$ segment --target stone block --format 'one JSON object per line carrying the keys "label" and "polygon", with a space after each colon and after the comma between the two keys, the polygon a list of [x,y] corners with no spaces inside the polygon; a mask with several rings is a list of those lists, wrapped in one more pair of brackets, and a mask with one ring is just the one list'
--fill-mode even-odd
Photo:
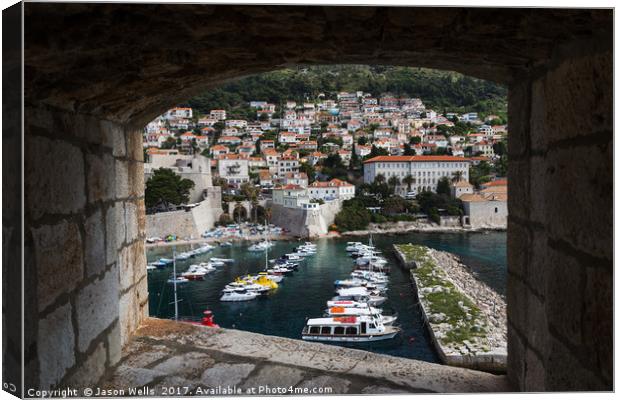
{"label": "stone block", "polygon": [[514,391],[524,390],[525,374],[525,347],[522,341],[511,325],[509,323],[508,330],[507,353],[507,375]]}
{"label": "stone block", "polygon": [[539,156],[535,156],[530,159],[530,169],[531,173],[529,177],[529,201],[525,206],[529,208],[529,219],[534,222],[545,225],[548,221],[548,209],[552,207],[562,207],[557,203],[552,203],[548,196],[548,186],[553,184],[554,167],[549,165],[545,158]]}
{"label": "stone block", "polygon": [[137,329],[140,318],[139,315],[139,307],[136,294],[134,291],[130,290],[122,295],[118,304],[119,310],[119,322],[121,330],[121,345],[125,345],[128,341],[132,334]]}
{"label": "stone block", "polygon": [[527,309],[528,299],[532,294],[522,280],[508,273],[506,296],[507,301],[506,302],[508,321],[519,330],[522,334],[527,331]]}
{"label": "stone block", "polygon": [[127,131],[126,137],[128,154],[127,155],[128,158],[135,161],[144,161],[143,135],[143,132],[139,130],[135,130],[133,131]]}
{"label": "stone block", "polygon": [[146,258],[144,248],[144,243],[140,242],[135,242],[121,249],[119,255],[119,264],[120,284],[121,291],[125,291],[139,281],[139,279],[143,276],[142,271],[146,274]]}
{"label": "stone block", "polygon": [[71,304],[65,303],[39,321],[37,346],[39,355],[40,375],[40,389],[47,389],[57,384],[63,377],[68,369],[74,365],[75,361],[74,352],[74,332],[71,317]]}
{"label": "stone block", "polygon": [[262,386],[286,388],[290,386],[295,386],[300,382],[301,382],[305,374],[303,370],[289,366],[273,365],[264,365],[258,372],[247,379],[241,386],[243,389]]}
{"label": "stone block", "polygon": [[541,230],[533,230],[533,236],[531,246],[528,250],[530,255],[527,267],[527,272],[526,281],[533,290],[538,294],[544,296],[546,292],[547,283],[548,279],[554,279],[551,272],[551,264],[549,258],[549,247],[547,234]]}
{"label": "stone block", "polygon": [[604,131],[613,132],[613,93],[609,89],[613,84],[613,57],[611,53],[602,53],[595,55],[587,55],[566,60],[534,85],[537,90],[537,110],[532,106],[532,119],[536,121],[537,132],[533,132],[532,136],[539,135],[543,139],[537,141],[537,145],[542,148],[548,147],[550,143]]}
{"label": "stone block", "polygon": [[210,368],[206,369],[201,376],[201,382],[208,387],[215,388],[219,386],[224,387],[237,385],[243,381],[253,371],[255,367],[253,364],[245,363],[232,364],[228,363],[218,363]]}
{"label": "stone block", "polygon": [[545,304],[541,299],[534,295],[530,295],[527,304],[527,329],[525,333],[528,341],[528,345],[539,353],[545,356],[549,348],[549,343],[548,343],[550,334],[547,319]]}
{"label": "stone block", "polygon": [[138,205],[134,202],[129,201],[125,203],[125,225],[126,233],[125,242],[130,243],[134,241],[139,238],[139,232],[140,234],[138,219]]}
{"label": "stone block", "polygon": [[105,227],[102,216],[101,210],[97,210],[96,212],[86,219],[84,230],[85,235],[84,239],[85,245],[85,266],[87,277],[101,273],[106,267],[105,231]]}
{"label": "stone block", "polygon": [[108,333],[107,338],[107,347],[109,364],[112,366],[117,364],[120,360],[122,355],[121,334],[119,323],[117,322],[112,330]]}
{"label": "stone block", "polygon": [[46,214],[67,214],[79,212],[86,205],[85,180],[86,182],[83,154],[79,148],[71,144],[57,140],[50,140],[46,138],[27,136],[25,140],[25,198],[26,212],[35,220]]}
{"label": "stone block", "polygon": [[117,159],[115,162],[116,198],[119,199],[126,199],[130,194],[129,172],[128,170],[129,166],[129,162]]}
{"label": "stone block", "polygon": [[83,270],[84,266],[82,238],[77,224],[64,221],[54,225],[47,225],[31,230],[33,239],[37,270],[37,295],[39,303],[39,311],[43,309],[54,302],[61,294],[71,292],[83,278]]}
{"label": "stone block", "polygon": [[129,196],[140,197],[144,195],[145,186],[144,175],[144,165],[142,162],[132,161],[128,163],[128,174]]}
{"label": "stone block", "polygon": [[526,373],[524,383],[524,390],[530,392],[542,392],[546,391],[545,378],[545,368],[542,362],[534,352],[528,349],[524,355],[526,367]]}
{"label": "stone block", "polygon": [[613,384],[605,382],[590,368],[582,363],[572,351],[557,340],[552,339],[550,345],[549,358],[545,364],[545,382],[547,391],[609,391],[613,389]]}
{"label": "stone block", "polygon": [[[329,388],[332,392],[328,394],[342,394],[347,393],[349,385],[352,383],[348,380],[339,378],[327,375],[322,375],[303,382],[296,387],[312,389],[317,388]],[[377,393],[387,393],[385,392],[374,392]],[[364,393],[368,393],[363,391],[362,391]]]}
{"label": "stone block", "polygon": [[118,268],[114,265],[101,279],[97,279],[84,288],[77,294],[76,303],[77,319],[79,331],[78,342],[78,347],[80,351],[86,351],[92,341],[114,322],[118,317],[118,297],[119,287]]}
{"label": "stone block", "polygon": [[546,313],[549,323],[569,341],[577,346],[582,344],[582,304],[584,300],[583,288],[585,284],[585,267],[572,257],[566,255],[549,248],[549,267],[550,277],[547,282],[546,295]]}
{"label": "stone block", "polygon": [[[508,118],[510,122],[510,145],[508,148],[509,159],[511,159],[511,169],[512,167],[512,160],[522,157],[529,152],[530,146],[530,131],[529,127],[530,111],[529,106],[531,93],[529,81],[524,80],[519,80],[512,84],[509,89],[508,102]],[[513,181],[511,178],[511,185]]]}
{"label": "stone block", "polygon": [[81,363],[79,368],[75,372],[67,381],[67,386],[75,388],[82,388],[91,387],[97,383],[99,379],[103,376],[105,372],[107,356],[104,344],[101,341],[97,346],[93,352]]}
{"label": "stone block", "polygon": [[119,255],[119,249],[123,246],[125,238],[125,211],[123,202],[117,202],[108,208],[106,215],[106,263],[109,264],[117,262]]}
{"label": "stone block", "polygon": [[613,148],[610,135],[610,143],[603,146],[586,146],[557,149],[549,152],[547,156],[547,177],[544,181],[544,186],[547,217],[548,229],[551,237],[557,238],[572,244],[575,248],[598,257],[611,260],[613,255],[613,167]]}
{"label": "stone block", "polygon": [[114,158],[109,154],[105,154],[101,155],[97,154],[88,154],[86,158],[88,173],[87,179],[88,197],[89,202],[92,203],[99,201],[105,201],[114,198],[115,184],[115,169]]}
{"label": "stone block", "polygon": [[510,185],[508,185],[508,207],[509,215],[519,218],[523,220],[528,220],[531,206],[530,199],[530,164],[528,160],[516,161],[511,160],[509,169],[508,170],[508,180],[510,181]]}
{"label": "stone block", "polygon": [[611,382],[613,378],[613,275],[611,269],[597,268],[588,268],[586,272],[586,284],[584,296],[584,309],[582,330],[584,337],[583,343],[586,348],[586,353],[590,356],[592,365],[598,365],[602,377]]}
{"label": "stone block", "polygon": [[164,376],[166,376],[161,372],[149,369],[139,368],[134,368],[121,365],[117,369],[112,377],[110,384],[116,387],[126,389],[132,387],[140,388],[151,383],[155,380]]}
{"label": "stone block", "polygon": [[116,123],[109,121],[103,120],[99,123],[103,134],[106,139],[106,143],[112,147],[112,153],[114,157],[125,157],[127,153],[126,148],[125,136],[124,131],[122,127]]}
{"label": "stone block", "polygon": [[508,230],[507,239],[508,243],[507,248],[508,271],[520,278],[524,279],[527,273],[527,269],[532,241],[530,232],[527,228],[517,223],[513,220],[509,219],[508,224]]}
{"label": "stone block", "polygon": [[195,352],[188,353],[177,355],[167,359],[153,367],[153,369],[168,375],[182,376],[189,379],[195,379],[200,378],[203,371],[215,364],[215,360],[205,353]]}

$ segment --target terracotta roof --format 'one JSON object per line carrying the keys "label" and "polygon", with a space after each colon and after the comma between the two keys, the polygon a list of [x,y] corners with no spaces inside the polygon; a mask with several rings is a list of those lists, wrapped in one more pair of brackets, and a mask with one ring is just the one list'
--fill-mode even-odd
{"label": "terracotta roof", "polygon": [[457,182],[453,183],[453,186],[456,187],[472,187],[472,186],[468,181],[464,180],[460,180]]}
{"label": "terracotta roof", "polygon": [[349,186],[353,186],[351,183],[347,182],[337,179],[332,179],[331,181],[325,182],[315,181],[308,186],[313,187],[338,187]]}
{"label": "terracotta roof", "polygon": [[507,179],[500,179],[498,180],[497,180],[485,183],[482,186],[488,187],[493,186],[507,186],[508,182]]}
{"label": "terracotta roof", "polygon": [[460,200],[464,202],[484,202],[488,201],[488,200],[479,194],[475,193],[473,194],[465,194],[460,197]]}
{"label": "terracotta roof", "polygon": [[378,156],[368,160],[364,161],[364,163],[383,162],[433,162],[440,161],[453,162],[457,162],[468,161],[468,159],[462,157],[450,156],[434,156]]}
{"label": "terracotta roof", "polygon": [[274,190],[305,190],[305,189],[298,185],[292,184],[286,184],[288,185],[284,185],[276,187]]}

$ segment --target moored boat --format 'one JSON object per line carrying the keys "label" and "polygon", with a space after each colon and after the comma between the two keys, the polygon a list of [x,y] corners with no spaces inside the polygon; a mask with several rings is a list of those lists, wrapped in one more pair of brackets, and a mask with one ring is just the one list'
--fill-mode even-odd
{"label": "moored boat", "polygon": [[302,339],[310,341],[343,342],[370,342],[391,339],[395,337],[401,330],[397,327],[391,326],[386,326],[377,318],[370,316],[347,316],[345,317],[333,317],[309,319],[306,324],[302,332]]}

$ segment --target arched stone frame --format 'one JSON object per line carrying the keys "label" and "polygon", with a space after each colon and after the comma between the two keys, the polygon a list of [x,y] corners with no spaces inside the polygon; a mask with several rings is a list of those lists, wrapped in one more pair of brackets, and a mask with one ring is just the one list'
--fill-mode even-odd
{"label": "arched stone frame", "polygon": [[[26,315],[38,316],[26,322],[26,378],[44,388],[74,381],[84,384],[98,376],[95,364],[114,365],[120,357],[120,349],[146,315],[146,280],[143,273],[143,184],[140,127],[167,107],[208,87],[235,77],[303,63],[372,63],[421,66],[452,70],[509,84],[510,145],[508,253],[509,377],[518,390],[609,388],[611,384],[611,198],[612,117],[611,108],[611,15],[605,10],[504,10],[428,8],[229,7],[225,17],[198,28],[200,39],[175,40],[175,48],[161,47],[187,15],[207,19],[217,11],[211,5],[156,6],[145,9],[122,5],[97,5],[86,11],[78,5],[27,3],[26,9],[25,92],[25,243]],[[103,320],[93,321],[88,317],[101,299],[106,301]],[[244,62],[216,63],[213,48],[225,58],[237,54]],[[124,15],[115,21],[117,29],[99,30],[111,15]],[[289,38],[274,45],[269,26],[278,26],[277,35]],[[243,36],[228,34],[226,40],[217,39],[220,32],[241,32]],[[145,43],[143,30],[158,26]],[[575,196],[565,197],[566,187],[574,187]],[[81,24],[66,25],[67,18],[78,18]],[[122,44],[113,36],[124,31]],[[52,248],[65,248],[63,254],[54,254]],[[93,10],[106,6],[108,13]]]}

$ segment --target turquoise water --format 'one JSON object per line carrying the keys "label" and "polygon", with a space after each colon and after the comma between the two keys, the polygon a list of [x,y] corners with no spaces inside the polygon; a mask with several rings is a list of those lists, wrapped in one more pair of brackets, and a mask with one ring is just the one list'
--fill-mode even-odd
{"label": "turquoise water", "polygon": [[[219,301],[220,293],[224,286],[240,275],[257,272],[264,268],[264,253],[254,253],[247,251],[248,243],[237,243],[233,247],[217,248],[205,255],[177,264],[178,271],[183,272],[190,264],[207,260],[211,257],[234,258],[235,264],[223,267],[205,277],[205,281],[191,282],[178,286],[179,316],[200,316],[203,310],[209,309],[214,312],[216,322],[223,327],[298,339],[308,317],[321,317],[326,306],[325,302],[334,295],[333,281],[347,277],[353,268],[353,261],[345,251],[347,240],[368,241],[367,237],[317,240],[317,254],[301,263],[298,271],[286,277],[275,291],[254,301],[235,303],[224,303]],[[396,263],[391,250],[391,243],[417,243],[457,254],[480,278],[500,293],[504,294],[506,277],[506,234],[502,232],[485,233],[414,233],[402,235],[373,235],[374,244],[383,252],[392,266],[386,301],[382,307],[392,309],[399,314],[398,324],[403,330],[402,335],[393,340],[361,345],[364,349],[381,353],[433,362],[438,362],[438,358],[431,346],[412,293],[409,277]],[[172,285],[165,283],[173,268],[169,267],[163,270],[150,271],[148,280],[150,315],[163,318],[173,318],[174,312]],[[291,251],[299,242],[278,242],[270,251],[269,259]],[[146,253],[149,261],[172,256],[172,247],[151,249]],[[190,246],[178,246],[177,251],[187,250]]]}

